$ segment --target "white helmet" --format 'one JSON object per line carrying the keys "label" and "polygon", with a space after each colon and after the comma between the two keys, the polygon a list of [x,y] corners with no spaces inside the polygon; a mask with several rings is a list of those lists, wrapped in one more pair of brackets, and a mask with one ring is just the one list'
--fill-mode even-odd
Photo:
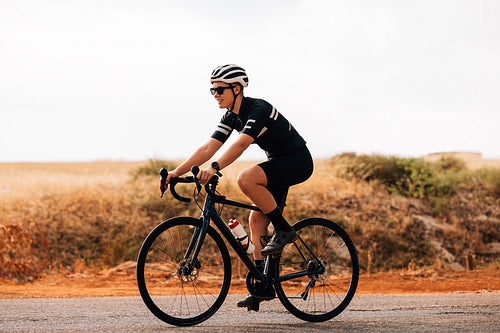
{"label": "white helmet", "polygon": [[239,83],[244,87],[248,87],[248,77],[246,74],[245,70],[241,67],[234,64],[229,64],[227,65],[222,65],[215,68],[211,74],[210,83],[218,82],[222,82],[230,84],[235,83]]}

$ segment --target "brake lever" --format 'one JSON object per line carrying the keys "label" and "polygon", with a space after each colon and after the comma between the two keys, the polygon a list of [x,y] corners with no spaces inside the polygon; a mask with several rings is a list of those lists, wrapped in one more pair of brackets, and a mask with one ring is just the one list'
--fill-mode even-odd
{"label": "brake lever", "polygon": [[159,197],[163,198],[164,192],[165,192],[167,188],[166,179],[168,175],[168,171],[164,168],[161,168],[160,170],[160,174],[161,178],[160,183],[161,196]]}
{"label": "brake lever", "polygon": [[201,189],[204,187],[199,183],[198,179],[195,178],[196,188],[196,195],[199,195],[201,191]]}
{"label": "brake lever", "polygon": [[200,194],[201,190],[203,187],[199,181],[197,177],[198,174],[200,170],[198,166],[193,166],[191,169],[191,173],[192,171],[194,178],[193,176],[196,186],[196,195]]}
{"label": "brake lever", "polygon": [[[175,198],[180,201],[188,203],[191,202],[191,198],[180,196],[175,190],[175,185],[178,183],[186,183],[193,182],[193,179],[185,178],[187,179],[179,178],[171,178],[170,181],[170,191],[174,198]],[[161,168],[160,171],[161,178],[160,183],[161,196],[159,197],[163,198],[164,193],[168,187],[166,183],[167,175],[168,177],[168,172],[165,168]]]}

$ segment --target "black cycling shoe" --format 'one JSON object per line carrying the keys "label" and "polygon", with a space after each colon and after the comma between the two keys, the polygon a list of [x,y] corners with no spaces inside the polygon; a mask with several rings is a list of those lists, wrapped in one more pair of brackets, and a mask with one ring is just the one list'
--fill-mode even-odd
{"label": "black cycling shoe", "polygon": [[270,286],[261,291],[259,291],[259,295],[254,295],[250,294],[245,298],[237,303],[238,308],[239,307],[247,307],[249,311],[251,310],[258,311],[259,309],[259,303],[262,301],[269,301],[275,298],[275,292],[274,287]]}
{"label": "black cycling shoe", "polygon": [[265,256],[273,254],[276,254],[281,252],[285,246],[287,244],[297,239],[298,235],[294,229],[292,229],[288,232],[279,230],[275,232],[270,241],[266,246],[262,249],[261,254]]}
{"label": "black cycling shoe", "polygon": [[261,301],[261,300],[254,296],[250,294],[246,298],[242,300],[237,303],[237,307],[245,307],[249,310],[248,311],[254,310],[252,311],[259,311],[259,305]]}

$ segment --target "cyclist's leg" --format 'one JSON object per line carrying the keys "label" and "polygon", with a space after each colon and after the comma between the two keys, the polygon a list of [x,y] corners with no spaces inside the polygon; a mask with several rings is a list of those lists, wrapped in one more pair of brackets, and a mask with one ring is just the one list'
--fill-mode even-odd
{"label": "cyclist's leg", "polygon": [[275,191],[271,190],[274,196],[280,210],[283,214],[284,209],[286,205],[286,201],[289,189],[288,187]]}
{"label": "cyclist's leg", "polygon": [[[251,239],[255,246],[255,250],[253,254],[255,260],[264,260],[264,256],[260,252],[264,246],[262,244],[262,237],[268,236],[268,228],[270,221],[269,217],[262,213],[257,211],[251,211],[249,218],[249,224],[251,232]],[[278,204],[280,210],[282,213],[286,204],[286,199],[288,191],[288,187],[284,189],[270,190],[275,200]]]}
{"label": "cyclist's leg", "polygon": [[[275,198],[266,186],[269,179],[260,164],[250,168],[242,172],[238,178],[238,184],[243,192],[251,199],[272,222],[275,230],[275,234],[262,253],[263,255],[267,255],[279,252],[285,244],[295,239],[297,236],[286,219],[283,216],[281,211],[276,202]],[[258,231],[259,237],[262,235],[262,231]]]}
{"label": "cyclist's leg", "polygon": [[[270,168],[265,165],[271,163],[276,164],[275,160],[270,160],[243,171],[238,178],[238,184],[243,193],[251,199],[272,222],[276,230],[288,232],[292,229],[289,224],[283,217],[274,195],[270,190],[270,188],[277,188],[274,186],[269,186],[268,173],[264,171]],[[288,186],[279,186],[283,189]]]}
{"label": "cyclist's leg", "polygon": [[[262,237],[268,235],[268,228],[270,221],[269,217],[264,213],[256,211],[252,211],[249,218],[249,222],[251,233],[251,238],[256,248],[253,254],[257,269],[264,271],[264,261],[265,257],[261,253],[263,246]],[[252,310],[258,311],[259,307],[259,303],[263,300],[269,300],[275,298],[275,292],[273,286],[267,286],[254,295],[253,293],[249,295],[237,303],[237,307],[246,307]],[[277,203],[280,210],[282,212],[285,205],[286,197],[288,192],[288,188],[283,189],[268,189],[271,193],[272,196]],[[245,174],[244,172],[239,178],[240,187],[244,187],[245,183],[243,182]],[[255,289],[254,294],[259,288]],[[252,173],[248,172],[247,175]],[[267,241],[263,243],[265,245]]]}
{"label": "cyclist's leg", "polygon": [[298,237],[282,214],[282,207],[278,206],[277,202],[282,203],[269,189],[277,189],[286,190],[291,186],[304,181],[312,174],[313,168],[313,160],[306,146],[301,148],[284,156],[274,157],[264,162],[250,168],[242,172],[238,178],[238,184],[243,192],[254,202],[271,221],[275,228],[275,233],[272,240],[263,250],[263,256],[280,252],[284,245]]}
{"label": "cyclist's leg", "polygon": [[249,218],[249,222],[251,233],[251,239],[255,246],[255,250],[253,254],[255,260],[264,260],[264,256],[260,253],[263,247],[261,241],[261,237],[267,236],[268,232],[268,228],[270,221],[268,217],[264,214],[256,211],[252,211]]}
{"label": "cyclist's leg", "polygon": [[[261,236],[267,236],[268,232],[267,231],[270,221],[266,215],[257,211],[252,211],[249,218],[249,222],[251,233],[251,239],[255,246],[255,250],[253,254],[255,262],[256,268],[262,272],[264,271],[264,257],[261,253],[263,246],[261,240]],[[275,298],[275,292],[274,287],[270,286],[262,289],[259,293],[253,292],[254,294],[251,293],[237,303],[237,307],[245,307],[251,310],[258,311],[259,309],[259,303],[263,300],[269,300]]]}
{"label": "cyclist's leg", "polygon": [[243,193],[253,201],[256,206],[260,208],[263,213],[266,214],[274,210],[277,206],[276,202],[271,192],[267,189],[268,179],[266,174],[262,168],[258,165],[255,165],[241,172],[238,178],[238,184]]}

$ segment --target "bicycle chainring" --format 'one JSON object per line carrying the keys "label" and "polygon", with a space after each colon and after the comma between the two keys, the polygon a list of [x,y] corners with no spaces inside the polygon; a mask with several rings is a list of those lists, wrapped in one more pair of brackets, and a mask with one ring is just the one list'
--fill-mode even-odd
{"label": "bicycle chainring", "polygon": [[257,289],[256,284],[261,282],[257,280],[256,279],[254,275],[250,270],[247,274],[246,279],[246,285],[247,289],[252,295],[256,295],[257,291]]}
{"label": "bicycle chainring", "polygon": [[273,298],[275,294],[274,289],[274,287],[270,284],[265,284],[256,278],[253,273],[249,271],[247,274],[246,279],[246,285],[247,289],[251,295],[253,295],[259,298]]}

